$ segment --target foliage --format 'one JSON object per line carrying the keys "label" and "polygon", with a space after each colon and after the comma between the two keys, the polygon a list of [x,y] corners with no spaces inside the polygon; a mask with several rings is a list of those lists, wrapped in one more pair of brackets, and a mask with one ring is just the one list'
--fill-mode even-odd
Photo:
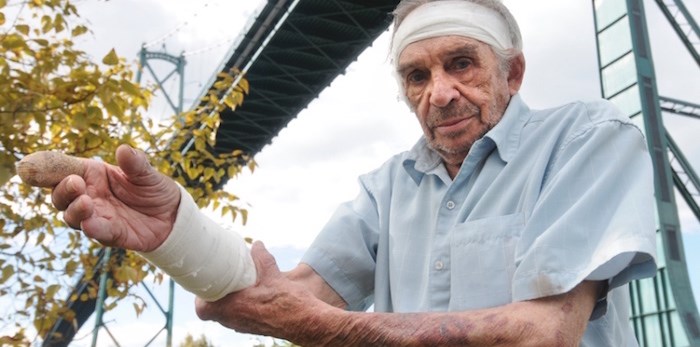
{"label": "foliage", "polygon": [[191,334],[190,335],[189,332],[184,341],[179,344],[179,347],[214,347],[214,346],[204,335],[200,335],[199,339],[194,339]]}
{"label": "foliage", "polygon": [[[73,320],[75,314],[64,307],[68,292],[80,275],[91,274],[97,262],[96,255],[101,247],[81,236],[80,232],[66,228],[57,212],[50,204],[50,191],[25,186],[15,177],[14,163],[30,152],[49,149],[83,157],[98,157],[113,163],[116,146],[125,143],[143,149],[152,159],[153,165],[188,188],[200,207],[212,205],[225,215],[246,217],[246,211],[237,205],[235,195],[218,189],[224,179],[235,177],[245,166],[254,167],[252,160],[241,153],[213,153],[214,139],[220,122],[219,111],[240,105],[249,88],[244,78],[233,88],[229,88],[239,72],[223,74],[198,109],[182,114],[172,125],[158,127],[144,117],[154,90],[133,83],[134,71],[113,49],[98,64],[74,45],[75,38],[90,32],[70,0],[20,0],[13,2],[0,0],[0,187],[0,296],[12,303],[0,320],[0,345],[24,345],[29,343],[27,332],[31,326],[43,337],[58,318]],[[163,275],[137,255],[127,251],[123,258],[110,262],[111,277],[107,291],[110,307],[129,295],[129,288],[148,277],[160,281]],[[68,299],[84,301],[97,297],[97,286],[94,278],[88,278],[91,284],[86,294]],[[135,298],[137,314],[144,306],[143,301]]]}
{"label": "foliage", "polygon": [[299,347],[299,346],[287,341],[278,339],[272,339],[271,344],[266,344],[265,342],[258,340],[256,344],[253,345],[253,347]]}

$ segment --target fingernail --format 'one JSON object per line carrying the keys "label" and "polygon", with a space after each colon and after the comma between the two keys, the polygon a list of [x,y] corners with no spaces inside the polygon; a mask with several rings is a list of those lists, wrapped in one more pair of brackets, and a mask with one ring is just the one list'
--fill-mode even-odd
{"label": "fingernail", "polygon": [[75,193],[76,191],[75,183],[74,182],[73,177],[69,177],[66,183],[66,191],[69,193]]}

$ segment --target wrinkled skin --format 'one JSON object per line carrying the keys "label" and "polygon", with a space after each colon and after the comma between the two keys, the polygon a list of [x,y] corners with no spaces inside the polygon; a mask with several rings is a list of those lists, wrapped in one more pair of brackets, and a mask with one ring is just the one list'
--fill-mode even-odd
{"label": "wrinkled skin", "polygon": [[399,56],[398,71],[409,106],[414,110],[429,145],[439,153],[453,178],[472,145],[500,121],[512,95],[516,94],[521,85],[524,71],[524,60],[521,55],[512,60],[508,71],[503,67],[500,60],[489,46],[474,39],[457,36],[445,36],[415,42],[407,47]]}
{"label": "wrinkled skin", "polygon": [[85,234],[105,245],[144,252],[152,251],[162,244],[172,230],[180,200],[180,190],[174,181],[156,171],[149,163],[144,153],[122,144],[116,151],[117,166],[90,159],[83,160],[85,171],[84,176],[71,175],[63,179],[52,191],[52,201],[56,208],[64,212],[63,218],[68,225],[76,229],[82,229]]}

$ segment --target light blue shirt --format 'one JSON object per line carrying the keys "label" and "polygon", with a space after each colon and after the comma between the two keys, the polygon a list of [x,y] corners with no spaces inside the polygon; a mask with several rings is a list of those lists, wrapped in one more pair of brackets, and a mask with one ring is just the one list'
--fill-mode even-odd
{"label": "light blue shirt", "polygon": [[450,178],[440,158],[422,139],[409,151],[394,156],[378,169],[360,177],[361,192],[355,200],[341,205],[301,260],[312,266],[344,299],[352,310],[366,310],[372,303],[377,312],[463,311],[499,306],[514,302],[565,293],[584,280],[609,280],[610,288],[607,299],[599,304],[587,328],[582,346],[637,346],[629,321],[629,302],[627,284],[630,280],[655,275],[656,230],[651,164],[643,133],[608,102],[574,103],[550,110],[530,110],[519,96],[515,94],[500,122],[472,147],[454,181]]}

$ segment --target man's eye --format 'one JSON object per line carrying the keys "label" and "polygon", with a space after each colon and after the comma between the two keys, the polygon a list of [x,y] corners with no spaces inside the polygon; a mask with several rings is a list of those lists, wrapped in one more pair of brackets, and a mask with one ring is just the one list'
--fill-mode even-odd
{"label": "man's eye", "polygon": [[471,61],[469,59],[463,58],[462,59],[458,59],[453,62],[453,67],[456,69],[464,69],[470,66],[471,65]]}
{"label": "man's eye", "polygon": [[423,72],[419,71],[415,71],[410,73],[409,73],[406,78],[407,82],[412,84],[419,83],[425,80],[427,75]]}

